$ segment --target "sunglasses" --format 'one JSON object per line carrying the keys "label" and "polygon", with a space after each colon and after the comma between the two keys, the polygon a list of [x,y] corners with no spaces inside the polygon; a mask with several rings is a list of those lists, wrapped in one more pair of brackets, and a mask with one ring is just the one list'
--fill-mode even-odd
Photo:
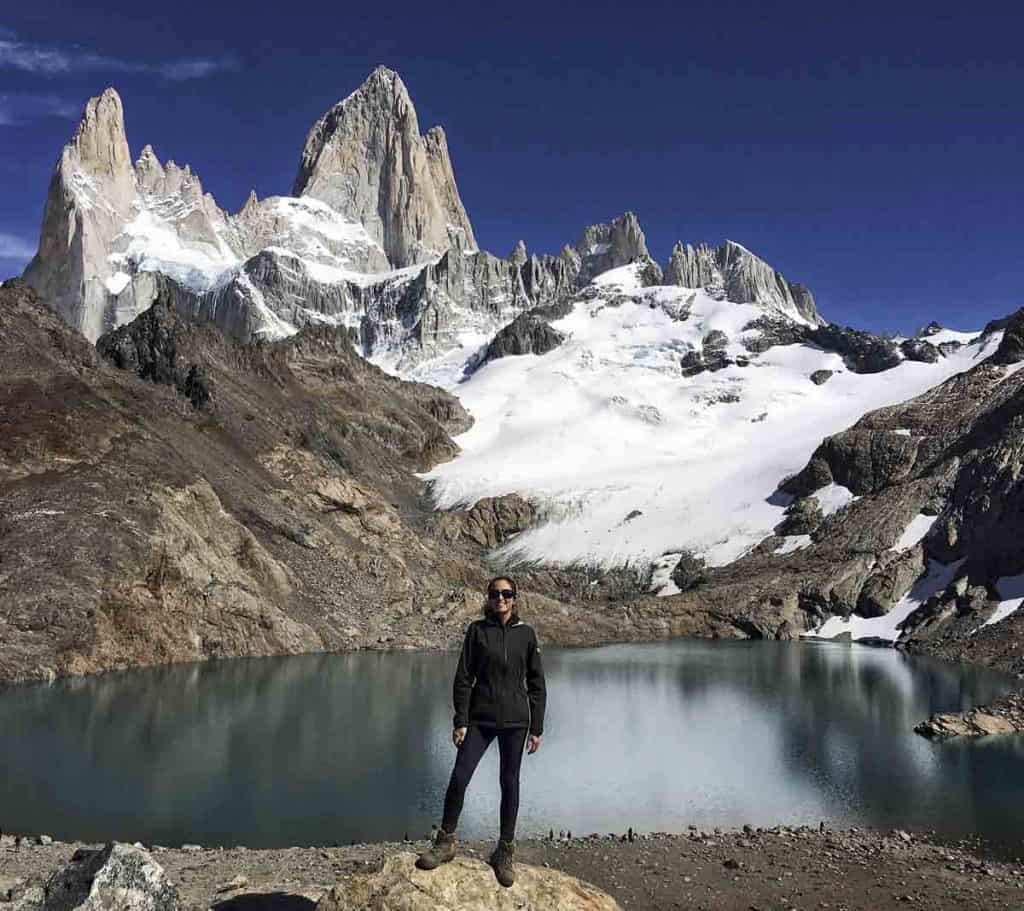
{"label": "sunglasses", "polygon": [[506,600],[511,600],[515,598],[515,592],[509,589],[503,590],[492,590],[488,592],[488,598],[492,601],[496,601],[502,598]]}

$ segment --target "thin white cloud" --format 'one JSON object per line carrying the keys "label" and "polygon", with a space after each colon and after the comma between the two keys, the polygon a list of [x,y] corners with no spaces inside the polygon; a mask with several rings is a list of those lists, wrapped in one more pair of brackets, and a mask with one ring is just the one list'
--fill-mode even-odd
{"label": "thin white cloud", "polygon": [[237,54],[229,52],[217,57],[186,58],[160,62],[133,61],[76,49],[69,49],[22,41],[10,30],[0,30],[0,68],[13,69],[41,76],[57,76],[76,72],[97,71],[139,73],[149,73],[174,81],[202,78],[224,71],[236,70],[241,66]]}
{"label": "thin white cloud", "polygon": [[74,119],[81,115],[81,103],[51,94],[31,93],[11,93],[0,95],[0,127],[17,125],[47,117]]}
{"label": "thin white cloud", "polygon": [[12,234],[0,233],[0,260],[29,260],[36,252],[34,245]]}

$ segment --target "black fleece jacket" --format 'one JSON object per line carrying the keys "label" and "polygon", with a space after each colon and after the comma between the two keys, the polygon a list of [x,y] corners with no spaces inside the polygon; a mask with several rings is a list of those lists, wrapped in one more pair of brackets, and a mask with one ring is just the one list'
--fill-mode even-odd
{"label": "black fleece jacket", "polygon": [[519,619],[514,611],[506,625],[489,610],[484,618],[470,623],[466,633],[453,683],[454,723],[455,728],[476,724],[504,728],[528,727],[529,733],[540,736],[543,732],[546,698],[546,686],[537,638],[533,628]]}

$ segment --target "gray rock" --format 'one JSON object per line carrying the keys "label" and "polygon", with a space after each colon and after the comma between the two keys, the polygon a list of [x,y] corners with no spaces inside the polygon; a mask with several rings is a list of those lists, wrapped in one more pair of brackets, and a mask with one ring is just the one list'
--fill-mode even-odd
{"label": "gray rock", "polygon": [[919,545],[900,553],[888,551],[882,553],[876,566],[863,584],[858,597],[856,612],[863,617],[877,617],[888,613],[908,592],[926,568],[923,551]]}
{"label": "gray rock", "polygon": [[582,286],[590,282],[597,275],[614,268],[636,262],[643,264],[646,284],[659,284],[662,279],[661,270],[651,258],[647,248],[644,234],[635,215],[630,211],[608,223],[588,226],[574,247],[580,264],[576,280],[577,286]]}
{"label": "gray rock", "polygon": [[493,360],[512,355],[536,354],[541,355],[553,350],[564,342],[566,338],[564,334],[554,329],[540,317],[531,312],[521,314],[499,331],[488,345],[479,361],[472,366],[473,371]]}
{"label": "gray rock", "polygon": [[710,293],[738,303],[751,303],[770,311],[811,326],[823,324],[823,320],[817,310],[813,296],[806,286],[789,282],[778,272],[761,259],[734,241],[727,241],[715,250],[704,244],[694,247],[677,243],[673,249],[664,274],[664,283],[705,289]]}
{"label": "gray rock", "polygon": [[471,226],[456,187],[444,132],[437,126],[421,137],[416,112],[406,88],[398,74],[385,67],[378,67],[360,88],[326,112],[309,131],[293,189],[294,196],[312,196],[362,224],[381,245],[393,266],[400,267],[423,261],[449,249],[449,224],[463,235],[465,248],[476,247]]}
{"label": "gray rock", "polygon": [[205,408],[212,396],[212,386],[202,365],[188,362],[177,353],[177,321],[166,304],[159,299],[152,307],[133,322],[101,337],[96,343],[99,353],[118,368],[130,371],[149,381],[171,385],[197,409]]}
{"label": "gray rock", "polygon": [[17,900],[11,908],[20,911],[71,911],[76,908],[85,911],[177,911],[179,904],[178,892],[169,882],[163,870],[147,852],[125,844],[111,843],[101,850],[78,849],[68,864],[51,875],[42,890],[35,890]]}
{"label": "gray rock", "polygon": [[773,315],[766,315],[748,323],[743,328],[742,344],[752,353],[759,354],[773,347],[802,343],[809,340],[808,327]]}
{"label": "gray rock", "polygon": [[812,496],[804,496],[797,499],[786,508],[784,520],[775,529],[775,533],[781,536],[813,534],[824,520],[818,500]]}
{"label": "gray rock", "polygon": [[687,591],[696,587],[707,580],[707,571],[704,559],[684,552],[679,559],[671,574],[671,579],[681,591]]}
{"label": "gray rock", "polygon": [[105,283],[115,271],[107,259],[113,240],[131,214],[131,206],[136,196],[135,176],[125,133],[123,105],[117,92],[110,87],[99,96],[89,100],[75,134],[62,151],[51,179],[44,210],[38,250],[23,276],[65,320],[93,341],[115,318]]}
{"label": "gray rock", "polygon": [[692,350],[683,355],[680,361],[681,372],[684,377],[691,377],[699,374],[707,370],[702,353],[696,350]]}
{"label": "gray rock", "polygon": [[833,324],[815,326],[808,334],[808,339],[829,351],[833,351],[841,354],[848,369],[857,373],[874,373],[890,369],[898,365],[901,360],[894,342],[873,334]]}
{"label": "gray rock", "polygon": [[702,338],[702,346],[706,354],[709,350],[720,350],[725,348],[728,343],[728,337],[722,330],[711,330]]}
{"label": "gray rock", "polygon": [[813,383],[820,386],[829,380],[834,375],[834,371],[825,369],[814,370],[810,375],[810,378]]}
{"label": "gray rock", "polygon": [[[686,377],[691,377],[706,371],[714,372],[737,363],[726,354],[725,349],[728,343],[728,338],[725,333],[719,330],[711,330],[702,338],[702,347],[700,351],[694,350],[686,353],[680,360],[681,374]],[[745,360],[744,366],[750,362]]]}
{"label": "gray rock", "polygon": [[[817,449],[808,468],[816,479],[827,476],[833,481],[848,488],[857,495],[878,491],[907,477],[916,463],[920,439],[879,430],[855,427],[826,439]],[[824,463],[827,467],[827,473],[822,472],[815,463]],[[786,487],[792,492],[806,487],[797,482],[797,487]]]}
{"label": "gray rock", "polygon": [[1021,308],[1009,317],[1005,326],[1004,335],[996,352],[991,359],[992,364],[1009,365],[1017,363],[1024,359],[1024,308]]}
{"label": "gray rock", "polygon": [[509,494],[498,497],[489,497],[478,500],[469,510],[450,510],[438,514],[437,523],[442,539],[449,541],[464,538],[485,549],[492,549],[502,544],[512,536],[530,527],[537,520],[537,510],[529,501],[516,494]]}
{"label": "gray rock", "polygon": [[936,363],[941,355],[940,349],[925,340],[917,338],[905,339],[900,345],[900,349],[907,360],[929,363]]}

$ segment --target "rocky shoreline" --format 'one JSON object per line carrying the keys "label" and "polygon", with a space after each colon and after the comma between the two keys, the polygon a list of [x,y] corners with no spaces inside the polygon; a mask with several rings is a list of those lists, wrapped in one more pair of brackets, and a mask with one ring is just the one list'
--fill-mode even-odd
{"label": "rocky shoreline", "polygon": [[937,713],[915,727],[914,731],[929,738],[942,739],[959,736],[973,737],[997,734],[1010,734],[1024,732],[1024,692],[1014,692],[1001,697],[988,704],[960,713]]}
{"label": "rocky shoreline", "polygon": [[[1024,901],[1024,864],[1020,858],[998,860],[994,851],[977,842],[942,843],[933,837],[902,832],[798,827],[745,828],[737,830],[702,831],[692,827],[688,833],[608,833],[583,836],[521,839],[517,846],[517,864],[564,872],[609,894],[623,910],[672,911],[679,908],[726,909],[824,909],[860,911],[897,907],[1019,909]],[[195,845],[172,848],[152,846],[145,849],[175,887],[180,910],[219,908],[223,911],[309,911],[330,888],[379,871],[389,858],[414,855],[427,844],[426,840],[327,847],[294,847],[281,849],[203,848]],[[45,837],[0,836],[0,907],[26,908],[25,896],[80,850],[102,846],[55,842]],[[473,884],[485,903],[466,907],[487,907],[487,894],[496,902],[503,893],[484,866],[478,864],[480,882]],[[493,846],[490,842],[461,842],[460,853],[466,859],[485,860]],[[523,884],[530,878],[522,865]]]}

